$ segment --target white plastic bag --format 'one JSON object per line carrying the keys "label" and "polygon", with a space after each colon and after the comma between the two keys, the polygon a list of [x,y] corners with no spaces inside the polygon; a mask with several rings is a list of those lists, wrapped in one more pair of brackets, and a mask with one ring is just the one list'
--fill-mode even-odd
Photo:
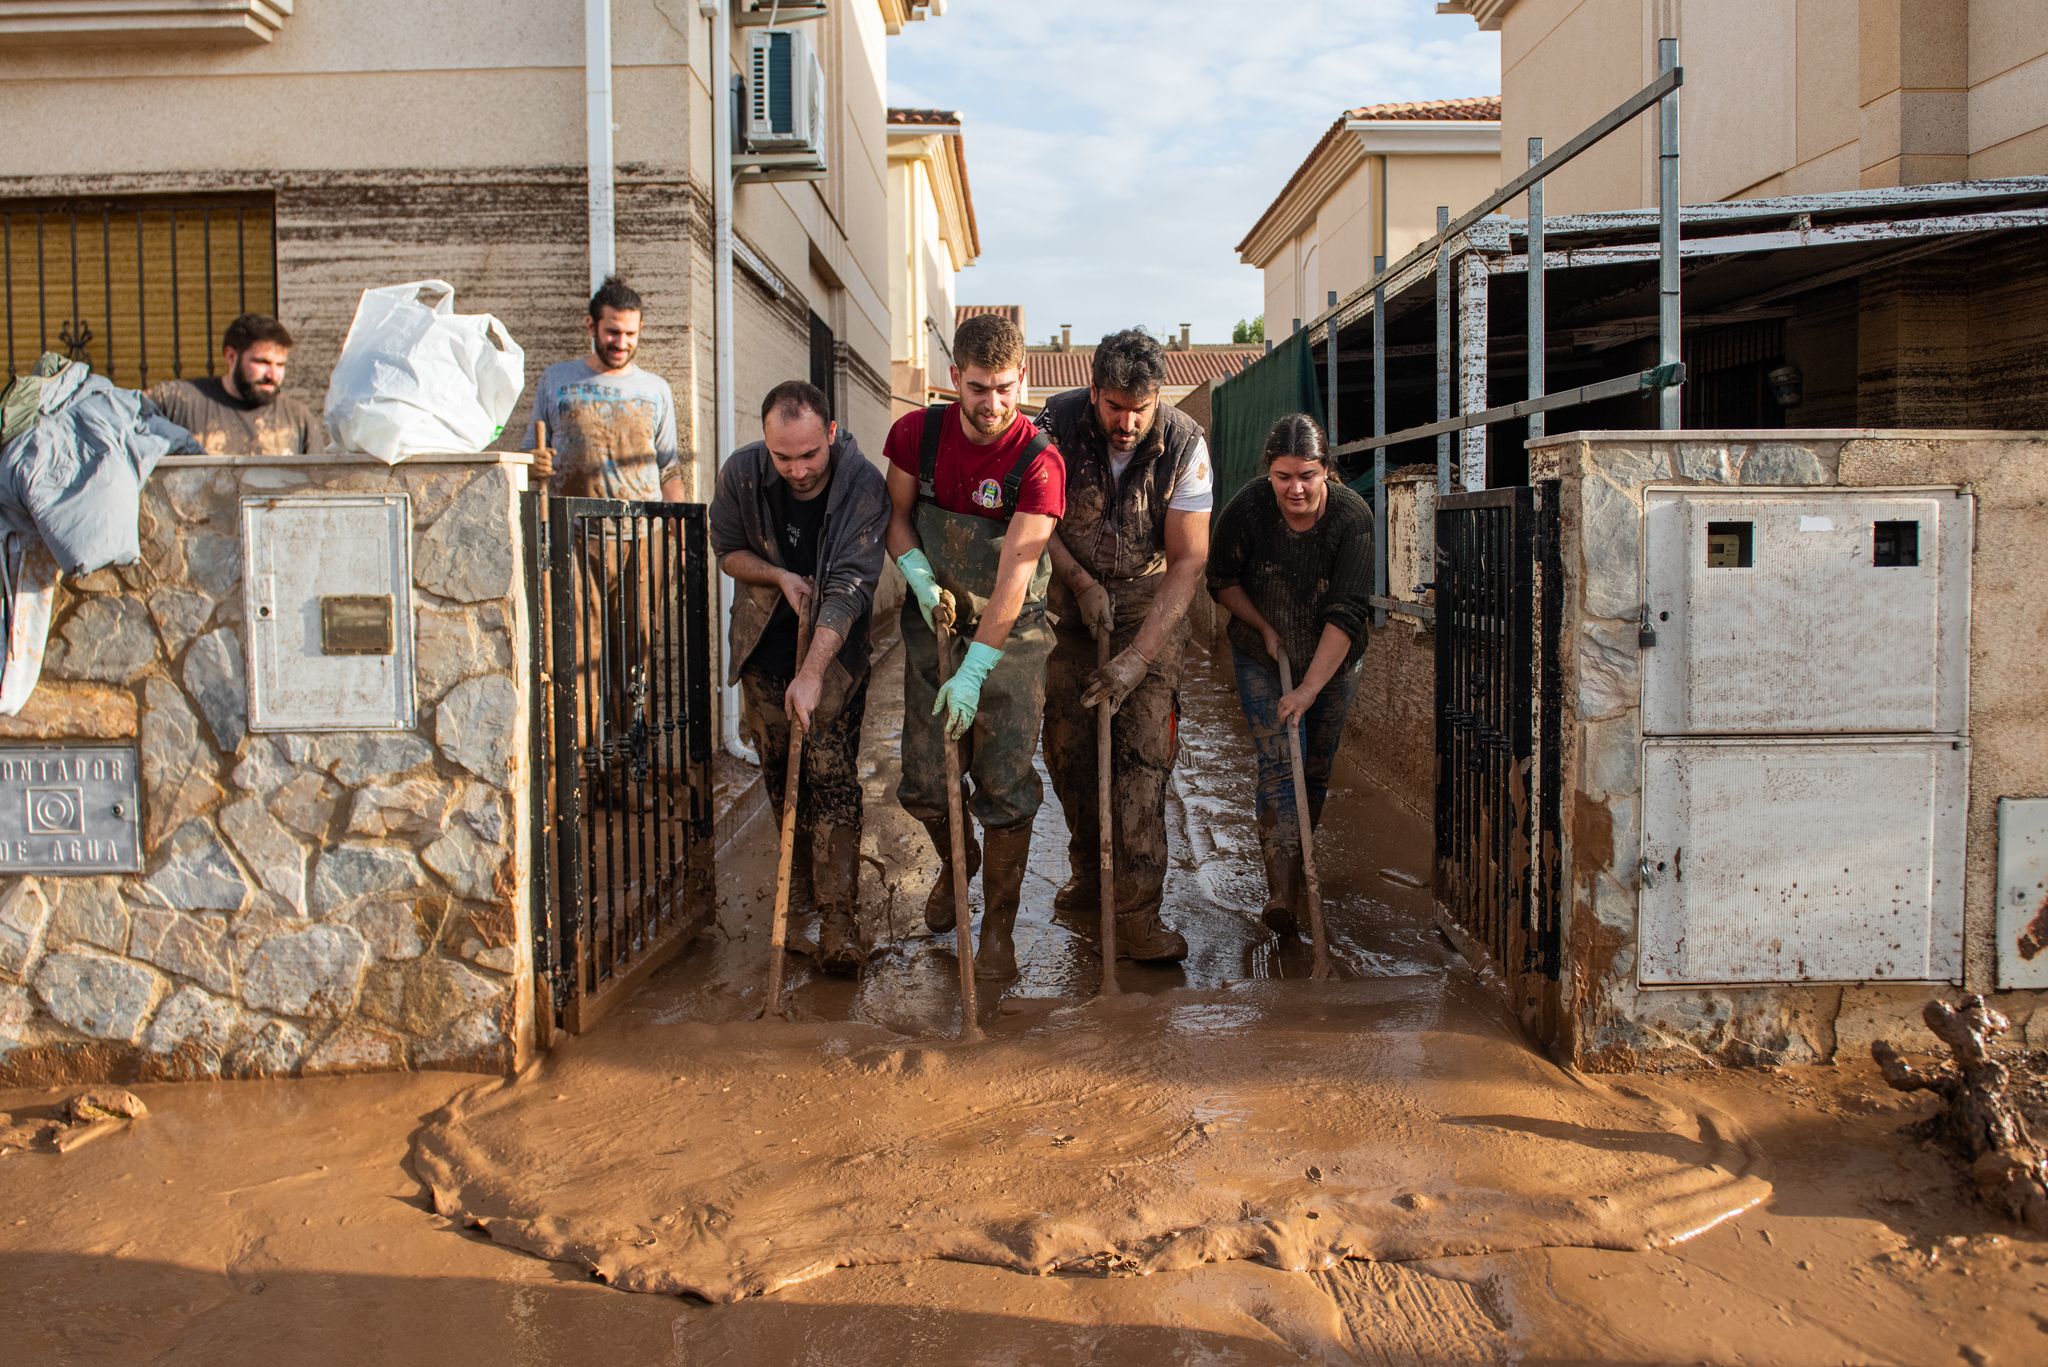
{"label": "white plastic bag", "polygon": [[523,387],[524,353],[492,314],[456,315],[453,286],[442,280],[427,280],[365,290],[331,378],[323,412],[329,432],[338,449],[372,454],[388,463],[429,452],[479,452],[494,440],[512,412]]}

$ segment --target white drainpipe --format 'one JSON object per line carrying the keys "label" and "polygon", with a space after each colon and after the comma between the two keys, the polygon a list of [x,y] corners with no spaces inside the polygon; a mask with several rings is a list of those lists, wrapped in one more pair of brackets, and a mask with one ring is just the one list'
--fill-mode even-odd
{"label": "white drainpipe", "polygon": [[[730,0],[701,0],[701,9],[711,21],[711,96],[712,100],[715,395],[714,447],[712,465],[715,492],[716,478],[735,443],[733,299],[734,252],[731,77],[732,71]],[[720,682],[721,739],[727,752],[753,764],[759,759],[741,737],[739,723],[740,702],[737,685]],[[716,618],[726,625],[721,650],[729,648],[736,589],[734,581],[722,573],[718,576],[721,609]]]}
{"label": "white drainpipe", "polygon": [[585,0],[587,161],[588,169],[588,223],[591,289],[593,293],[615,269],[614,156],[612,87],[612,42],[610,0]]}

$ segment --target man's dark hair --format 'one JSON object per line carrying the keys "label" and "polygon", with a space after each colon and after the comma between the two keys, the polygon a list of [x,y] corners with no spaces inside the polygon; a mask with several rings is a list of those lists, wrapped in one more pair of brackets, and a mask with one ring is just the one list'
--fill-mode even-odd
{"label": "man's dark hair", "polygon": [[814,414],[823,425],[830,426],[831,418],[826,397],[820,389],[806,381],[793,379],[779,383],[768,392],[761,405],[761,420],[764,427],[771,414],[779,415],[785,420],[792,420],[807,412]]}
{"label": "man's dark hair", "polygon": [[278,319],[267,315],[248,313],[235,318],[223,332],[222,347],[240,353],[245,352],[256,342],[269,342],[289,350],[294,346],[292,335]]}
{"label": "man's dark hair", "polygon": [[591,299],[589,305],[589,316],[594,321],[600,321],[604,309],[609,308],[616,312],[643,311],[643,303],[640,295],[616,275],[607,276]]}
{"label": "man's dark hair", "polygon": [[1141,396],[1148,395],[1163,386],[1166,375],[1165,352],[1161,344],[1142,330],[1133,328],[1106,335],[1094,350],[1091,383],[1096,390]]}
{"label": "man's dark hair", "polygon": [[955,363],[962,368],[977,366],[994,374],[1010,368],[1024,366],[1027,347],[1021,331],[1010,319],[994,314],[973,315],[958,325],[954,339]]}

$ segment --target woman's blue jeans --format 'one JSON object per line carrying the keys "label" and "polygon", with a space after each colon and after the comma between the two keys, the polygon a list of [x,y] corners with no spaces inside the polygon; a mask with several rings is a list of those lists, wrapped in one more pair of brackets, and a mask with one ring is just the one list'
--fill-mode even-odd
{"label": "woman's blue jeans", "polygon": [[[1255,808],[1263,848],[1299,849],[1300,841],[1287,736],[1278,719],[1278,705],[1283,692],[1277,666],[1267,657],[1252,658],[1233,650],[1236,684],[1257,756]],[[1348,712],[1362,675],[1361,661],[1342,670],[1327,683],[1300,722],[1305,783],[1312,828],[1319,823],[1335,758],[1341,741]]]}

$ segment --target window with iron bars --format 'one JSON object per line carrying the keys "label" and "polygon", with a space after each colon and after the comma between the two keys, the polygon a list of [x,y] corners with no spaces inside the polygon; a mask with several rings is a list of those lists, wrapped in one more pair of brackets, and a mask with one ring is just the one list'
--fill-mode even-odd
{"label": "window with iron bars", "polygon": [[46,350],[86,363],[118,385],[139,389],[164,379],[217,373],[220,366],[220,334],[242,312],[278,312],[274,196],[264,193],[176,197],[134,196],[87,199],[0,199],[0,301],[4,301],[7,374],[22,373]]}

